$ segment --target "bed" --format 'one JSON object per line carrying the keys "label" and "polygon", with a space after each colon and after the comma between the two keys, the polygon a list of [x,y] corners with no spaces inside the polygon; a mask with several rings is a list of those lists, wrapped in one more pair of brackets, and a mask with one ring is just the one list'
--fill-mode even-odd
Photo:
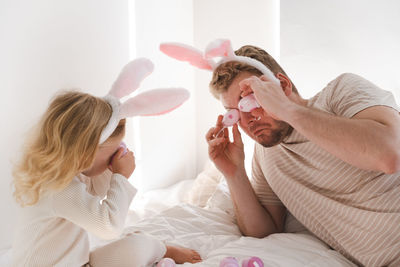
{"label": "bed", "polygon": [[[164,241],[168,244],[188,247],[197,250],[203,258],[203,262],[195,264],[186,263],[178,266],[219,266],[220,261],[227,256],[238,258],[239,262],[251,256],[257,256],[263,260],[265,266],[330,266],[356,266],[340,254],[330,248],[320,240],[298,225],[297,221],[292,217],[288,217],[287,227],[292,233],[274,234],[262,239],[247,237],[242,236],[236,224],[232,204],[226,182],[210,163],[207,168],[195,179],[182,181],[165,189],[159,189],[137,194],[132,203],[130,212],[127,219],[125,232],[142,231]],[[9,266],[11,251],[7,249],[0,252],[0,266]],[[93,247],[106,243],[91,236],[91,243]]]}

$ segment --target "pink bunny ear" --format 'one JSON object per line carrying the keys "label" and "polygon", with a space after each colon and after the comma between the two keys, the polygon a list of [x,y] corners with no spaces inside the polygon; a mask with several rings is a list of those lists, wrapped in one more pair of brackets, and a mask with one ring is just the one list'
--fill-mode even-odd
{"label": "pink bunny ear", "polygon": [[154,89],[140,94],[134,97],[129,99],[121,105],[120,114],[121,118],[136,116],[144,116],[159,115],[164,114],[171,111],[175,109],[185,102],[189,98],[190,94],[186,89],[178,88],[170,88],[168,89]]}
{"label": "pink bunny ear", "polygon": [[146,77],[153,72],[154,66],[152,62],[148,59],[144,58],[139,58],[132,61],[127,64],[122,70],[117,79],[114,83],[109,93],[111,95],[117,98],[121,98],[128,95],[134,91],[139,87],[142,80]]}
{"label": "pink bunny ear", "polygon": [[213,69],[209,61],[204,58],[201,51],[193,47],[184,44],[176,43],[161,43],[160,46],[160,50],[167,55],[178,60],[183,61],[187,61],[192,65],[201,69],[211,70]]}
{"label": "pink bunny ear", "polygon": [[215,57],[231,57],[235,56],[234,52],[232,48],[230,40],[226,39],[218,39],[213,41],[206,47],[205,52],[205,57],[208,59]]}

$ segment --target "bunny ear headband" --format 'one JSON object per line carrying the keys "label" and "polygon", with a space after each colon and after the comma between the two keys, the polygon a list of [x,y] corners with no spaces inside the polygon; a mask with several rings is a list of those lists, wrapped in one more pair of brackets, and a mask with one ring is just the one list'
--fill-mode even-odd
{"label": "bunny ear headband", "polygon": [[[266,67],[263,63],[250,57],[242,56],[236,56],[233,50],[229,39],[218,39],[211,42],[206,48],[204,54],[199,50],[193,47],[184,44],[176,43],[162,43],[160,46],[160,50],[167,55],[181,61],[186,61],[190,64],[198,68],[213,71],[219,66],[224,63],[232,61],[240,62],[251,66],[257,69],[270,80],[280,86],[280,81],[276,78],[270,69]],[[254,109],[260,107],[253,93],[247,96],[242,98],[238,104],[238,109],[232,109],[225,114],[222,122],[225,128],[226,127],[232,126],[240,120],[239,110],[243,112],[250,112]],[[219,61],[213,60],[217,57],[221,57]]]}
{"label": "bunny ear headband", "polygon": [[[221,64],[231,61],[237,61],[251,66],[257,69],[270,80],[279,84],[281,83],[268,68],[264,64],[257,60],[250,57],[240,56],[236,56],[232,48],[230,40],[226,39],[216,39],[207,45],[204,53],[193,47],[179,43],[162,43],[160,46],[160,50],[167,55],[181,61],[186,61],[190,64],[198,68],[213,71]],[[219,61],[213,60],[217,57],[221,57]]]}
{"label": "bunny ear headband", "polygon": [[175,109],[188,99],[190,94],[186,89],[180,88],[168,88],[150,90],[128,99],[122,103],[121,103],[120,99],[136,90],[140,85],[141,81],[150,74],[152,73],[154,66],[150,60],[145,58],[139,58],[128,63],[122,70],[109,92],[104,98],[112,107],[112,114],[106,126],[101,133],[100,144],[102,144],[114,131],[118,125],[119,121],[124,118],[136,116],[144,116],[159,115],[167,113]]}

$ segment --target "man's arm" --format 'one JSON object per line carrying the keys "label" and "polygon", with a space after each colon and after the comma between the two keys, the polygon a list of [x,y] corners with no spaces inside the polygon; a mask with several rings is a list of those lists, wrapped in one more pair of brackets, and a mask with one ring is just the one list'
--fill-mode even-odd
{"label": "man's arm", "polygon": [[347,118],[336,116],[317,110],[295,104],[286,109],[286,113],[280,113],[281,118],[286,121],[307,138],[337,157],[355,166],[363,169],[393,173],[400,170],[400,117],[398,112],[390,107],[382,106],[376,106],[368,108],[358,113],[351,118]]}
{"label": "man's arm", "polygon": [[241,174],[239,174],[235,177],[227,177],[227,181],[230,191],[235,210],[235,214],[237,219],[238,225],[242,233],[247,236],[262,238],[274,233],[283,232],[286,210],[285,206],[273,205],[264,207],[259,201],[257,196],[254,191],[245,172]]}
{"label": "man's arm", "polygon": [[299,96],[291,92],[291,84],[284,79],[281,79],[281,87],[269,81],[264,77],[259,78],[254,76],[241,82],[241,89],[248,94],[246,91],[254,91],[256,98],[265,111],[275,118],[286,122],[311,141],[318,145],[339,158],[357,167],[368,170],[379,171],[387,173],[392,173],[400,171],[400,129],[400,117],[398,111],[386,106],[375,106],[364,109],[351,118],[332,115],[328,113],[305,106]]}
{"label": "man's arm", "polygon": [[224,132],[223,136],[219,137],[215,136],[222,127],[222,116],[219,116],[216,126],[209,130],[206,137],[209,147],[209,157],[225,177],[227,181],[231,196],[235,209],[235,213],[238,223],[239,228],[244,235],[261,238],[273,233],[282,232],[283,230],[286,211],[283,206],[268,206],[264,208],[259,201],[254,191],[246,174],[244,166],[244,152],[243,144],[237,124],[233,128],[233,142],[230,142],[227,128]]}

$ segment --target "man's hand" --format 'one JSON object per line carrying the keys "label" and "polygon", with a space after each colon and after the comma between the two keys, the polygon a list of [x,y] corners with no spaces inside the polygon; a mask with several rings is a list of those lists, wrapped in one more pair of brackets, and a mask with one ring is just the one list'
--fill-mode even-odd
{"label": "man's hand", "polygon": [[222,115],[219,115],[217,121],[216,126],[212,128],[207,132],[206,137],[209,146],[208,151],[210,159],[214,162],[215,166],[220,170],[225,177],[229,178],[233,177],[239,173],[244,171],[244,157],[245,159],[244,151],[244,147],[239,130],[237,124],[234,125],[232,130],[233,136],[233,142],[229,141],[229,136],[228,129],[224,129],[222,134],[216,136],[223,127],[222,121],[223,117]]}
{"label": "man's hand", "polygon": [[241,96],[243,97],[248,95],[254,93],[257,101],[261,106],[268,114],[268,115],[277,120],[284,120],[286,110],[289,105],[294,103],[287,97],[291,94],[291,90],[284,90],[281,85],[271,81],[265,76],[258,77],[256,76],[252,76],[248,78],[243,80],[239,84],[240,89],[242,92]]}
{"label": "man's hand", "polygon": [[128,150],[126,154],[123,153],[125,152],[123,147],[120,147],[116,153],[113,157],[111,161],[111,165],[110,170],[114,173],[118,173],[129,179],[129,178],[133,172],[136,166],[135,163],[135,159],[133,153],[133,152]]}

